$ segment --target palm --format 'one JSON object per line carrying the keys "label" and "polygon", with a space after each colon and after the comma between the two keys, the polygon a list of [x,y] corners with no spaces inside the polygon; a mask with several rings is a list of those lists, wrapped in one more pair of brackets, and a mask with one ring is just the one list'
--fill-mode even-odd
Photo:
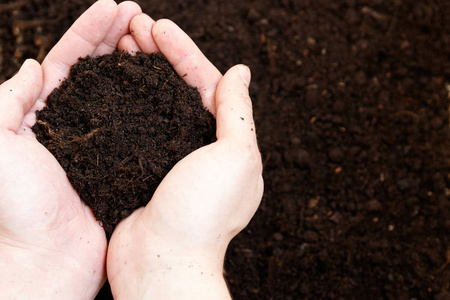
{"label": "palm", "polygon": [[[235,214],[253,215],[257,206],[255,202],[248,198],[246,190],[250,187],[257,186],[258,176],[251,176],[254,169],[248,169],[243,162],[252,158],[253,153],[238,155],[230,148],[228,143],[220,141],[202,148],[192,153],[177,164],[164,179],[156,191],[150,203],[140,216],[143,225],[155,230],[155,235],[164,236],[176,236],[176,240],[171,241],[175,244],[192,243],[188,246],[203,244],[207,246],[217,244],[220,238],[227,240],[226,243],[248,224],[232,224],[231,220],[248,221],[250,218],[237,218]],[[151,224],[159,224],[155,229]]]}
{"label": "palm", "polygon": [[107,245],[104,231],[96,221],[91,212],[80,200],[78,195],[73,189],[68,180],[64,171],[52,155],[40,144],[33,138],[28,135],[15,135],[8,131],[1,131],[0,136],[0,192],[1,197],[0,206],[0,219],[2,234],[6,244],[13,246],[19,245],[23,248],[36,249],[34,248],[50,249],[63,256],[76,254],[77,258],[71,257],[79,262],[81,266],[92,266],[98,275],[103,275],[103,265],[99,259],[105,253]]}

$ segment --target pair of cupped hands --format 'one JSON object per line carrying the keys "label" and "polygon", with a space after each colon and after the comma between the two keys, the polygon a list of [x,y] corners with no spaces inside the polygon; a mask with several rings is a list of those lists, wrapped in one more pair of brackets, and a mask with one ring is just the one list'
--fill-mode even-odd
{"label": "pair of cupped hands", "polygon": [[[41,65],[33,60],[27,60],[15,76],[0,86],[0,290],[2,299],[93,299],[108,277],[114,297],[118,299],[213,299],[230,297],[222,274],[225,251],[232,238],[248,224],[261,200],[263,187],[261,159],[257,144],[249,95],[250,71],[246,66],[238,65],[232,68],[223,76],[207,59],[193,42],[179,27],[169,20],[154,21],[134,2],[123,2],[118,5],[113,0],[100,0],[88,9],[73,25],[49,53]],[[193,152],[177,164],[164,179],[147,206],[136,211],[117,226],[108,245],[103,229],[69,182],[64,171],[54,157],[36,140],[31,129],[36,119],[35,112],[44,106],[46,97],[69,73],[70,67],[81,57],[111,53],[116,49],[131,52],[161,52],[184,79],[199,90],[204,106],[216,116],[218,141]]]}

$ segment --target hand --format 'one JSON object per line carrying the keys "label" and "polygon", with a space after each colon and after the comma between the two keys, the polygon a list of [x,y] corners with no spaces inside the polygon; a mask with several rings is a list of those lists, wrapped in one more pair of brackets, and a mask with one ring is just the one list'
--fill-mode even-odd
{"label": "hand", "polygon": [[205,57],[190,39],[174,24],[167,20],[154,21],[144,14],[135,17],[130,24],[132,35],[125,36],[119,43],[119,48],[133,52],[137,51],[152,52],[156,50],[161,51],[180,75],[191,85],[197,87],[201,94],[204,105],[217,117],[217,142],[199,149],[180,161],[165,177],[147,206],[136,211],[117,226],[112,236],[108,250],[107,273],[115,299],[220,299],[230,297],[222,274],[225,251],[231,239],[247,225],[259,205],[263,193],[262,165],[256,139],[251,102],[248,93],[250,70],[244,66],[233,67],[223,76]]}
{"label": "hand", "polygon": [[35,111],[45,105],[43,101],[52,90],[57,87],[62,79],[68,76],[69,68],[80,56],[105,54],[113,51],[121,37],[127,33],[130,20],[142,11],[135,3],[125,2],[118,6],[113,1],[103,0],[96,3],[78,19],[47,56],[41,67],[36,61],[30,60],[26,61],[17,75],[0,86],[0,290],[2,299],[93,299],[105,280],[105,265],[107,244],[104,231],[95,219],[90,209],[86,207],[70,184],[65,173],[53,156],[34,138],[31,128],[35,120]]}

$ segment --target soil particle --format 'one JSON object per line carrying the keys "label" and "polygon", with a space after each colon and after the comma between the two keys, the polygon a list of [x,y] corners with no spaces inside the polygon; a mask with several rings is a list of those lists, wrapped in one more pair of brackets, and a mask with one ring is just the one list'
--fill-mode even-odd
{"label": "soil particle", "polygon": [[371,200],[366,203],[366,207],[367,211],[376,212],[376,211],[380,211],[382,210],[382,206],[380,202],[378,200],[372,199],[374,200]]}
{"label": "soil particle", "polygon": [[344,151],[340,148],[336,147],[337,148],[332,148],[329,152],[329,158],[334,162],[341,162],[345,155]]}
{"label": "soil particle", "polygon": [[306,168],[311,166],[312,162],[310,153],[307,150],[303,149],[298,149],[296,153],[295,159],[294,161],[298,167],[302,168]]}
{"label": "soil particle", "polygon": [[315,242],[319,239],[319,235],[316,232],[308,230],[304,232],[303,235],[304,240],[308,242]]}

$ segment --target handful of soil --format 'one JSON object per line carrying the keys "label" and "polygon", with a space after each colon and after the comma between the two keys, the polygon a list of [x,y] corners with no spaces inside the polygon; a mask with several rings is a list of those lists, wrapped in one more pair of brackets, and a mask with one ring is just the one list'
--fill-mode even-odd
{"label": "handful of soil", "polygon": [[202,107],[201,97],[197,90],[189,86],[175,72],[161,53],[150,54],[138,53],[134,56],[117,51],[112,54],[94,58],[89,57],[81,58],[71,69],[69,77],[49,95],[46,107],[37,113],[37,121],[33,128],[38,140],[53,154],[65,170],[70,181],[87,205],[91,207],[95,216],[101,223],[109,238],[115,226],[136,209],[147,204],[160,182],[176,163],[191,152],[215,141],[215,118]]}

